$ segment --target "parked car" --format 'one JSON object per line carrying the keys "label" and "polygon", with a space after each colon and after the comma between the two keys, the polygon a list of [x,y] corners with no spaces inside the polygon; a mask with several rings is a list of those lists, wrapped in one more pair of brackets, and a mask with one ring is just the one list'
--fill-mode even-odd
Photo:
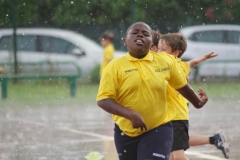
{"label": "parked car", "polygon": [[179,31],[181,33],[186,37],[187,41],[187,51],[183,54],[182,59],[184,60],[188,60],[199,57],[203,56],[203,55],[213,51],[219,55],[215,58],[204,62],[200,65],[198,72],[198,77],[238,77],[240,74],[240,25],[203,25],[199,26],[193,26],[181,28]]}
{"label": "parked car", "polygon": [[[88,79],[91,73],[94,68],[101,63],[102,58],[103,54],[103,48],[98,44],[84,36],[75,32],[61,29],[47,28],[20,28],[16,30],[17,38],[17,61],[19,64],[19,73],[24,74],[28,74],[32,72],[50,73],[60,72],[66,74],[76,72],[76,67],[73,65],[79,65],[81,72],[81,79]],[[0,29],[0,65],[2,64],[4,68],[5,72],[9,73],[13,72],[13,65],[6,65],[9,64],[13,64],[14,59],[13,50],[13,29]],[[117,57],[123,56],[125,52],[117,51],[113,54]],[[34,67],[25,64],[40,64],[38,65],[34,65]]]}

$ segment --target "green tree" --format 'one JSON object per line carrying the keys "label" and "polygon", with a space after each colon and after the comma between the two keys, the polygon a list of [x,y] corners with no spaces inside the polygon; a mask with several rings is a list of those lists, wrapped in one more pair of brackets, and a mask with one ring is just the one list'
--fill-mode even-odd
{"label": "green tree", "polygon": [[[17,18],[18,26],[24,27],[33,26],[60,27],[65,28],[70,26],[85,25],[119,24],[121,22],[128,24],[132,22],[132,18],[133,12],[135,21],[145,21],[153,26],[165,25],[165,27],[168,27],[175,22],[178,26],[209,23],[239,23],[240,14],[239,9],[240,5],[240,1],[234,0],[194,0],[190,1],[168,0],[150,0],[152,1],[144,0],[119,0],[117,1],[107,0],[41,0],[37,1],[33,0],[16,0]],[[3,14],[0,14],[0,27],[12,27],[12,0],[1,0],[0,7]],[[130,8],[134,3],[134,9]]]}

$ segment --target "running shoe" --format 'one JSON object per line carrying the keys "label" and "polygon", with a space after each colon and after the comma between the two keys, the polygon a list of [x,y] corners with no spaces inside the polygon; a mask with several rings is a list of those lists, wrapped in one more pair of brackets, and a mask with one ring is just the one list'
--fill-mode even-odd
{"label": "running shoe", "polygon": [[221,150],[223,154],[226,159],[229,159],[229,155],[230,149],[229,151],[229,146],[226,141],[225,135],[221,132],[217,133],[214,135],[215,142],[215,146],[220,150]]}

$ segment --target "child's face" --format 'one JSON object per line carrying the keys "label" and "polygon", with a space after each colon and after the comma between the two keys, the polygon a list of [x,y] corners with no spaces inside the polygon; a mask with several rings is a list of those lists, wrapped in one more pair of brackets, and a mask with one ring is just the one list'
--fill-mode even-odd
{"label": "child's face", "polygon": [[111,43],[111,41],[107,39],[102,38],[101,40],[101,44],[104,48],[105,47],[110,43]]}
{"label": "child's face", "polygon": [[173,56],[172,49],[169,45],[166,44],[165,40],[160,39],[159,43],[158,44],[158,52],[167,52],[168,54],[172,54]]}
{"label": "child's face", "polygon": [[147,24],[143,23],[135,23],[128,31],[126,37],[124,40],[124,42],[127,47],[130,54],[134,57],[139,58],[143,58],[149,51],[152,44],[152,38],[151,29]]}
{"label": "child's face", "polygon": [[173,51],[171,47],[168,45],[167,44],[165,40],[160,39],[159,43],[158,44],[158,52],[165,52],[174,56],[174,57],[178,57],[179,54],[179,50]]}

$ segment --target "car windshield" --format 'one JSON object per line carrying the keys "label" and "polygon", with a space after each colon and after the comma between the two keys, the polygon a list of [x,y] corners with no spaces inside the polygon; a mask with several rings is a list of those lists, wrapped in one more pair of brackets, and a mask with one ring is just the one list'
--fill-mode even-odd
{"label": "car windshield", "polygon": [[85,48],[85,49],[89,48],[93,48],[94,45],[95,49],[99,49],[98,50],[102,49],[102,47],[100,45],[93,41],[87,38],[83,37],[81,37],[83,36],[77,33],[74,34],[72,34],[71,39],[68,40],[70,40],[76,45],[82,47],[80,48]]}

